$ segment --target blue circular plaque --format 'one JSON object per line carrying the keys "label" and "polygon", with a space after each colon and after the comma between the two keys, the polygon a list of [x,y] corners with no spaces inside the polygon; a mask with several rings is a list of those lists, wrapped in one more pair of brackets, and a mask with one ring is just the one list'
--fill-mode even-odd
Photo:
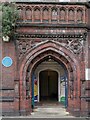
{"label": "blue circular plaque", "polygon": [[6,67],[10,67],[11,66],[13,62],[11,58],[7,56],[2,59],[2,64]]}

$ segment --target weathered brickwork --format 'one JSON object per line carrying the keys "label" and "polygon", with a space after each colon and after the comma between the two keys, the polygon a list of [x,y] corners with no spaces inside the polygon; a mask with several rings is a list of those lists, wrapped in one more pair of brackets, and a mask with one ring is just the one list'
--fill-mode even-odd
{"label": "weathered brickwork", "polygon": [[16,35],[15,39],[8,42],[7,43],[3,41],[2,48],[2,58],[5,56],[9,56],[12,58],[13,62],[12,66],[8,68],[2,66],[2,103],[3,115],[28,115],[32,112],[31,102],[32,86],[31,88],[32,82],[32,74],[33,72],[40,63],[46,60],[49,55],[53,59],[59,63],[63,63],[68,72],[68,106],[66,109],[73,114],[77,116],[89,116],[90,114],[90,83],[88,79],[87,82],[85,76],[86,68],[90,68],[89,58],[90,56],[88,52],[90,51],[90,42],[89,37],[90,39],[89,25],[90,21],[89,16],[90,11],[89,7],[89,3],[77,3],[77,4],[73,2],[72,4],[68,3],[69,4],[57,3],[31,3],[23,3],[17,2],[16,4],[19,11],[20,18],[17,22],[16,29],[15,33]]}

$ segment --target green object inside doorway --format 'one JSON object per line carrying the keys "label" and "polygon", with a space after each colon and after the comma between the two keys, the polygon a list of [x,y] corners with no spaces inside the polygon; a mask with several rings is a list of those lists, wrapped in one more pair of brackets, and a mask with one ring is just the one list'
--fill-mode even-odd
{"label": "green object inside doorway", "polygon": [[65,104],[65,97],[63,96],[60,98],[60,102],[64,104]]}

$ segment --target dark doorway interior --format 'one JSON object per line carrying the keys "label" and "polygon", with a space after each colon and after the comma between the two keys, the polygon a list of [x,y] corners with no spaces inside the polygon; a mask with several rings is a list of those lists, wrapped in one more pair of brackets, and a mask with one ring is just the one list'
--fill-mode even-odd
{"label": "dark doorway interior", "polygon": [[56,71],[48,70],[44,70],[46,71],[41,71],[39,75],[39,88],[40,92],[39,90],[40,96],[40,101],[47,101],[45,100],[50,101],[48,100],[53,101],[58,101],[58,73]]}

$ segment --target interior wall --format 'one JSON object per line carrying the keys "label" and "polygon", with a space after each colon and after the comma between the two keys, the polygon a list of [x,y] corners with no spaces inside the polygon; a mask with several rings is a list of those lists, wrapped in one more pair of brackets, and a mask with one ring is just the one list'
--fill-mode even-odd
{"label": "interior wall", "polygon": [[50,71],[49,82],[49,87],[50,85],[49,90],[49,94],[52,95],[52,94],[55,95],[55,94],[58,95],[57,92],[58,94],[58,73],[54,71]]}
{"label": "interior wall", "polygon": [[47,96],[48,96],[48,89],[47,88],[48,84],[48,80],[47,71],[42,72],[44,73],[41,72],[40,77],[40,96],[44,96],[42,97]]}

